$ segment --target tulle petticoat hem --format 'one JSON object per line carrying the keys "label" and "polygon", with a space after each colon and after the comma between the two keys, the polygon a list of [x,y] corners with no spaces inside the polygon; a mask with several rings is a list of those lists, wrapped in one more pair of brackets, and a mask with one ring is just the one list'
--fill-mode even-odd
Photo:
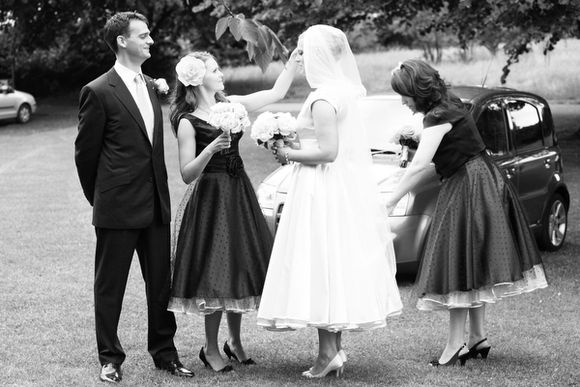
{"label": "tulle petticoat hem", "polygon": [[482,288],[469,291],[458,291],[443,295],[437,294],[426,294],[418,299],[417,308],[424,311],[445,310],[460,308],[475,308],[483,306],[485,304],[495,303],[501,299],[504,298],[531,292],[538,289],[546,288],[548,285],[542,265],[540,264],[523,273],[525,277],[515,282],[501,283],[495,284],[489,287]]}
{"label": "tulle petticoat hem", "polygon": [[261,296],[253,296],[240,299],[218,298],[170,298],[167,310],[177,313],[203,315],[207,315],[219,311],[225,312],[244,313],[252,312],[258,309]]}
{"label": "tulle petticoat hem", "polygon": [[326,322],[315,322],[285,318],[267,319],[258,317],[257,324],[269,331],[277,331],[281,332],[286,331],[292,331],[309,327],[326,330],[331,332],[354,331],[367,331],[386,327],[386,318],[400,315],[401,311],[399,310],[390,314],[383,319],[374,321],[353,323],[343,322],[330,323]]}

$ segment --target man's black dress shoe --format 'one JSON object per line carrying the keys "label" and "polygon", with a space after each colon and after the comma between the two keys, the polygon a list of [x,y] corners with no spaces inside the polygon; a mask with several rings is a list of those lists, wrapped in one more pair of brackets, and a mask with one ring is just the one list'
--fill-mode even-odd
{"label": "man's black dress shoe", "polygon": [[102,366],[100,376],[100,380],[106,382],[114,383],[118,383],[122,381],[122,376],[121,365],[112,363],[107,363]]}
{"label": "man's black dress shoe", "polygon": [[156,368],[168,371],[173,375],[183,377],[192,377],[195,375],[193,371],[187,369],[183,365],[179,360],[174,360],[167,362],[155,361]]}

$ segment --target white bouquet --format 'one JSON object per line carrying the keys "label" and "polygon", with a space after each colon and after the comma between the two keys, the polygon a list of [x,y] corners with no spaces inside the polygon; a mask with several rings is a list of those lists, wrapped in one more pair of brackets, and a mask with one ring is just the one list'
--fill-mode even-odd
{"label": "white bouquet", "polygon": [[274,142],[280,140],[285,143],[295,141],[297,138],[296,128],[297,130],[297,120],[289,113],[285,112],[273,113],[268,111],[259,115],[254,122],[251,129],[251,137],[256,141],[258,145],[264,145],[266,148]]}
{"label": "white bouquet", "polygon": [[244,131],[244,129],[250,126],[250,122],[248,117],[248,113],[243,105],[239,103],[219,102],[211,107],[211,110],[208,121],[211,125],[222,130],[223,132],[230,133],[238,133]]}
{"label": "white bouquet", "polygon": [[402,168],[404,168],[407,166],[409,159],[409,149],[417,150],[418,144],[420,140],[422,130],[420,127],[416,127],[409,125],[403,125],[394,133],[393,138],[393,142],[398,143],[402,146],[401,158],[399,163]]}

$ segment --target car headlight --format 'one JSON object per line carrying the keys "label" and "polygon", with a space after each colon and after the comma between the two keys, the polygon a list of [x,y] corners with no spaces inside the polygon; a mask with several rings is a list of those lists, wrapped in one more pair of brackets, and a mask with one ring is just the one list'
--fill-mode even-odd
{"label": "car headlight", "polygon": [[[400,216],[405,216],[407,212],[407,209],[410,198],[410,194],[408,193],[407,193],[400,199],[392,211],[389,216],[393,217]],[[390,194],[391,193],[382,193],[382,197],[383,203],[386,203],[387,199]]]}
{"label": "car headlight", "polygon": [[260,206],[263,210],[266,209],[273,210],[274,206],[274,202],[277,190],[275,186],[265,183],[261,183],[257,191],[257,195]]}

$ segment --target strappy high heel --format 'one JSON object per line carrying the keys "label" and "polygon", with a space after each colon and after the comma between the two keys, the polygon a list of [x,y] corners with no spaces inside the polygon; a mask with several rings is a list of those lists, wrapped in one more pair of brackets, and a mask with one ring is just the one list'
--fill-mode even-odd
{"label": "strappy high heel", "polygon": [[327,365],[324,370],[317,374],[312,374],[312,368],[301,374],[307,378],[321,378],[327,376],[331,372],[335,372],[337,378],[342,376],[344,370],[343,365],[343,361],[338,353]]}
{"label": "strappy high heel", "polygon": [[473,358],[473,359],[477,358],[478,355],[481,355],[482,359],[486,359],[491,348],[491,346],[483,347],[485,348],[478,349],[478,346],[488,340],[486,339],[488,338],[484,338],[470,348],[468,354],[469,354],[469,358]]}
{"label": "strappy high heel", "polygon": [[227,365],[222,368],[223,369],[216,370],[214,369],[206,358],[205,353],[203,347],[200,349],[199,356],[200,360],[203,362],[206,368],[209,368],[216,372],[223,373],[233,371],[233,367],[231,365]]}
{"label": "strappy high heel", "polygon": [[236,354],[233,352],[229,346],[227,340],[224,344],[223,348],[224,352],[228,358],[229,359],[234,359],[240,363],[246,365],[255,365],[256,363],[255,361],[250,358],[240,361]]}
{"label": "strappy high heel", "polygon": [[432,360],[429,364],[434,367],[445,366],[454,366],[458,359],[460,360],[460,365],[463,367],[467,359],[464,355],[460,357],[459,354],[461,351],[466,345],[467,344],[463,344],[451,358],[445,363],[440,363],[438,359]]}

